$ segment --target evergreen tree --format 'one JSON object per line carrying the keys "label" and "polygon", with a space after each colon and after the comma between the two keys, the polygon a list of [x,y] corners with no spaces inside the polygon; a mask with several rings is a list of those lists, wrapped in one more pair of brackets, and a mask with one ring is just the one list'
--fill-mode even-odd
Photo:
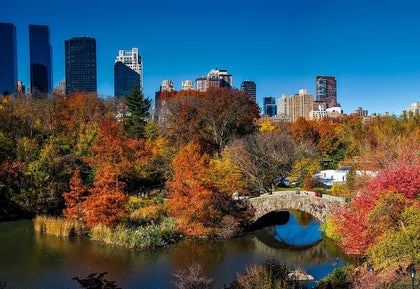
{"label": "evergreen tree", "polygon": [[144,134],[144,127],[146,123],[146,119],[149,115],[149,111],[151,104],[151,100],[148,98],[144,98],[143,94],[140,90],[140,87],[135,84],[129,94],[125,96],[125,103],[127,107],[129,114],[125,121],[125,126],[126,132],[129,137],[136,138],[142,138]]}

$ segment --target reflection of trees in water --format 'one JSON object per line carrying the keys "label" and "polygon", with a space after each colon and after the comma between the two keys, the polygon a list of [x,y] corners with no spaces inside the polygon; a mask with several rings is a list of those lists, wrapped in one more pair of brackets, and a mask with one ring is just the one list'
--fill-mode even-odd
{"label": "reflection of trees in water", "polygon": [[225,260],[227,256],[242,253],[246,251],[252,251],[254,247],[253,238],[243,236],[243,237],[224,240],[185,240],[173,246],[170,255],[170,263],[176,268],[185,268],[193,262],[198,263],[204,269],[213,268],[220,264]]}
{"label": "reflection of trees in water", "polygon": [[310,246],[292,246],[279,242],[262,230],[257,231],[259,232],[255,232],[255,254],[264,254],[264,255],[277,257],[281,261],[291,265],[300,265],[309,266],[331,262],[332,260],[338,258],[343,259],[343,253],[337,249],[338,247],[329,240],[328,248],[324,239]]}
{"label": "reflection of trees in water", "polygon": [[297,222],[302,226],[308,226],[313,219],[314,221],[314,217],[310,214],[305,212],[292,209],[288,210],[294,215]]}

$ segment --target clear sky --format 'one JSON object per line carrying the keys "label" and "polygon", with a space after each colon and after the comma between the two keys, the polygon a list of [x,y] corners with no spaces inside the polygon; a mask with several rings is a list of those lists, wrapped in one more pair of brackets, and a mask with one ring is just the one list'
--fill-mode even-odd
{"label": "clear sky", "polygon": [[138,47],[144,63],[144,95],[153,98],[163,79],[173,79],[176,90],[180,89],[182,80],[193,80],[208,73],[212,68],[227,69],[233,76],[233,85],[239,88],[242,81],[248,79],[257,83],[257,102],[261,104],[263,97],[297,94],[300,88],[307,88],[309,92],[315,94],[315,75],[330,75],[336,77],[338,100],[347,114],[360,106],[372,112],[382,113],[386,111],[399,114],[413,102],[420,101],[420,0],[324,0],[320,1],[308,0],[227,0],[197,1],[179,0],[136,0],[117,1],[75,0],[71,1],[31,0],[10,1],[0,0],[0,21],[16,24],[18,43],[18,77],[29,87],[29,24],[49,25],[51,33],[51,42],[53,49],[53,83],[55,87],[65,76],[64,53],[64,41],[73,37],[86,35],[95,38],[97,43],[98,89],[101,95],[113,95],[113,67],[118,51]]}

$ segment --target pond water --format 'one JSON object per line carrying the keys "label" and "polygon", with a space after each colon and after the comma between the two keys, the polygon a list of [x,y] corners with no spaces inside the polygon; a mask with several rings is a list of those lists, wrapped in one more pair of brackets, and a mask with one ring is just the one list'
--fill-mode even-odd
{"label": "pond water", "polygon": [[172,274],[194,262],[200,263],[207,275],[215,279],[216,288],[222,288],[224,284],[229,285],[237,273],[244,271],[248,265],[258,263],[272,256],[292,267],[304,269],[316,279],[320,279],[329,274],[334,268],[342,266],[351,261],[344,256],[332,241],[323,238],[319,229],[319,224],[308,214],[292,210],[289,217],[267,227],[246,234],[240,237],[224,240],[186,240],[168,247],[145,251],[119,248],[93,242],[87,237],[60,238],[34,232],[32,222],[28,220],[0,223],[0,285],[6,283],[6,288],[79,288],[73,277],[83,278],[92,273],[108,272],[105,278],[116,281],[118,286],[125,288],[171,288]]}

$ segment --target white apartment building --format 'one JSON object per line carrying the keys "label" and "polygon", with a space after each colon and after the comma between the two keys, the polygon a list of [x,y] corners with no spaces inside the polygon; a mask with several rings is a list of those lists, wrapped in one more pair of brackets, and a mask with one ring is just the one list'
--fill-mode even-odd
{"label": "white apartment building", "polygon": [[140,90],[143,91],[143,66],[141,56],[139,56],[139,53],[138,48],[132,48],[132,50],[119,50],[119,54],[116,58],[115,63],[120,62],[124,64],[140,75],[140,80],[139,87],[140,85]]}

